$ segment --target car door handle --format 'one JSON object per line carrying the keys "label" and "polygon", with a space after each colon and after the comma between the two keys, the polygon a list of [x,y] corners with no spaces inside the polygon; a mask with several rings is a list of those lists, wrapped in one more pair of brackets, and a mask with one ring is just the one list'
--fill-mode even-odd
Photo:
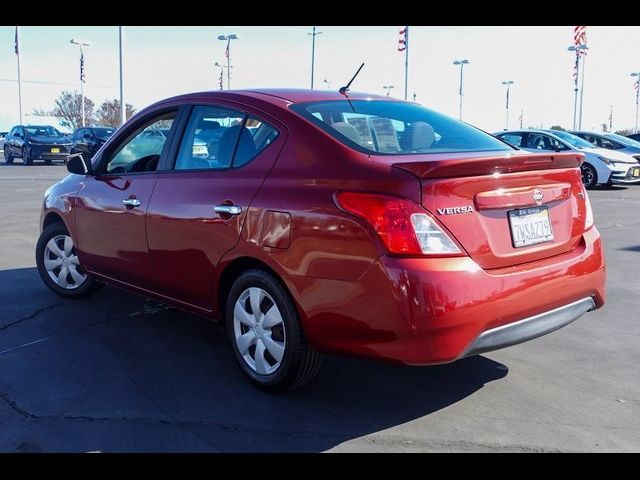
{"label": "car door handle", "polygon": [[141,205],[141,204],[140,200],[133,198],[129,198],[127,199],[123,199],[122,201],[123,205],[124,205],[128,207],[137,207]]}
{"label": "car door handle", "polygon": [[231,215],[239,215],[242,211],[242,207],[235,205],[217,205],[214,209],[215,212],[220,213]]}

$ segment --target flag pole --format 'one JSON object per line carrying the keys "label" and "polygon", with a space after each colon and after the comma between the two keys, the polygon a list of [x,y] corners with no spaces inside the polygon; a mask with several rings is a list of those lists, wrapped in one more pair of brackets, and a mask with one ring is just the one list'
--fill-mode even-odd
{"label": "flag pole", "polygon": [[124,33],[123,26],[119,26],[119,82],[120,104],[120,124],[123,125],[126,123],[126,106],[124,98],[124,91],[123,74],[124,64],[123,59],[124,37]]}
{"label": "flag pole", "polygon": [[15,35],[15,52],[17,56],[17,65],[18,87],[19,111],[20,126],[23,124],[22,104],[21,87],[21,72],[20,49],[19,42],[20,33],[19,26],[16,26]]}
{"label": "flag pole", "polygon": [[408,90],[408,71],[409,49],[409,26],[405,26],[406,31],[405,32],[405,68],[404,91],[404,100],[407,100]]}
{"label": "flag pole", "polygon": [[580,65],[580,55],[579,50],[576,50],[576,60],[575,67],[576,73],[574,83],[574,97],[573,126],[573,130],[576,130],[576,124],[578,105],[578,81]]}
{"label": "flag pole", "polygon": [[586,55],[583,54],[582,63],[581,77],[580,98],[579,116],[578,125],[578,129],[581,130],[582,128],[583,100],[584,83],[585,71],[586,59]]}

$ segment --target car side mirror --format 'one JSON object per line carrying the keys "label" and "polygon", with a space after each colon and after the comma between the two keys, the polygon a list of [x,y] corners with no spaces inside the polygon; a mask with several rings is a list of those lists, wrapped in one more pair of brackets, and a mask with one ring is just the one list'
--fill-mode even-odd
{"label": "car side mirror", "polygon": [[69,155],[66,162],[67,170],[71,173],[81,175],[93,175],[92,166],[90,162],[84,159],[83,155],[80,153]]}

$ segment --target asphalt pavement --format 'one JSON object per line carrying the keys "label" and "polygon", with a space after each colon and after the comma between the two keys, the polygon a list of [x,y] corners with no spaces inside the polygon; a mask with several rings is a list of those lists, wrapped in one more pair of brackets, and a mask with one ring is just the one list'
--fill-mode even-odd
{"label": "asphalt pavement", "polygon": [[235,363],[221,326],[109,286],[90,299],[70,301],[56,296],[43,286],[35,267],[34,250],[38,234],[39,211],[44,190],[67,173],[64,165],[7,166],[0,160],[0,429],[0,452],[71,452],[390,451],[640,451],[640,273],[640,186],[598,188],[590,192],[597,224],[604,238],[608,265],[608,302],[605,307],[550,335],[511,348],[436,367],[407,367],[329,356],[315,382],[303,390],[284,395],[268,395],[248,385]]}

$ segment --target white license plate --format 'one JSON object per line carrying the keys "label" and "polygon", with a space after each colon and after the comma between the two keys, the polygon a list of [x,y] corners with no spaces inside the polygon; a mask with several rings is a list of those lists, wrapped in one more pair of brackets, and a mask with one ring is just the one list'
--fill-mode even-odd
{"label": "white license plate", "polygon": [[548,242],[554,239],[548,209],[546,206],[519,209],[508,211],[508,215],[511,232],[512,243],[515,248],[525,247],[536,244]]}

